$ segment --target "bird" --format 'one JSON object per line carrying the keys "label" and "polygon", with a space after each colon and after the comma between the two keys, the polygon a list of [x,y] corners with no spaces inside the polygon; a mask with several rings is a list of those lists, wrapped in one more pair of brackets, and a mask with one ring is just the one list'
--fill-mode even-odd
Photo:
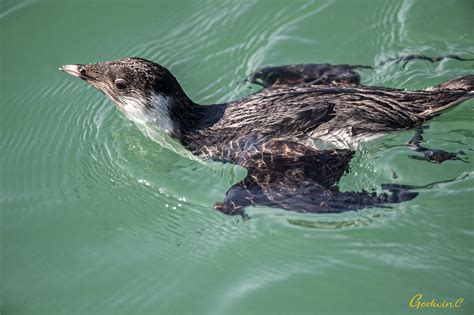
{"label": "bird", "polygon": [[474,75],[465,75],[426,89],[413,91],[392,88],[361,85],[359,76],[354,70],[365,66],[318,64],[291,65],[261,69],[249,77],[250,82],[259,81],[263,89],[240,99],[223,103],[208,105],[197,104],[190,99],[171,72],[160,64],[138,57],[127,58],[89,64],[73,64],[62,66],[60,70],[85,81],[110,98],[125,116],[137,124],[151,123],[198,158],[237,164],[247,169],[247,175],[243,180],[230,187],[223,202],[217,202],[214,207],[225,214],[246,217],[245,209],[249,206],[265,206],[303,213],[337,213],[409,201],[418,195],[411,185],[389,184],[381,185],[387,191],[379,194],[367,191],[351,192],[340,191],[337,184],[346,171],[357,147],[362,143],[391,132],[415,128],[444,111],[474,96]]}

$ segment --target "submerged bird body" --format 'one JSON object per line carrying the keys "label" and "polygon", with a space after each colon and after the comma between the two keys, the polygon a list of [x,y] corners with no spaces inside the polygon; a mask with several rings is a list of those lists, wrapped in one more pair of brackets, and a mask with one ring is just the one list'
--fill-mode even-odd
{"label": "submerged bird body", "polygon": [[[266,82],[265,89],[242,99],[227,103],[204,106],[196,104],[188,98],[175,78],[166,68],[152,62],[138,58],[127,58],[122,60],[86,65],[65,65],[62,70],[85,80],[110,97],[128,118],[137,122],[146,120],[156,125],[196,155],[237,164],[247,168],[248,174],[244,180],[230,188],[223,204],[216,204],[216,208],[227,214],[243,214],[243,207],[253,204],[261,204],[301,212],[338,212],[412,199],[416,194],[404,187],[392,185],[385,186],[392,194],[377,195],[366,192],[339,192],[336,184],[347,169],[355,147],[361,142],[392,131],[407,129],[418,125],[447,109],[473,96],[474,76],[464,76],[423,91],[409,91],[387,88],[362,86],[350,72],[354,69],[342,64],[340,70],[332,70],[334,85],[316,78],[323,75],[319,67],[302,68],[300,83],[293,67],[291,80],[286,80],[283,72],[269,72],[255,76]],[[272,74],[272,80],[265,80],[268,73]]]}

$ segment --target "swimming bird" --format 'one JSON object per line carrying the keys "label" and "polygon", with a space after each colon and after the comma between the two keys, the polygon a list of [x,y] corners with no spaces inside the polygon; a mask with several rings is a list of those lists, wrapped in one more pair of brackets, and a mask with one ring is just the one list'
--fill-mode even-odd
{"label": "swimming bird", "polygon": [[[246,168],[248,173],[245,179],[231,187],[227,193],[224,202],[215,204],[215,208],[226,214],[244,216],[244,208],[250,205],[263,205],[299,212],[332,213],[378,206],[410,200],[417,195],[409,186],[397,185],[386,185],[382,187],[389,191],[378,195],[367,192],[340,192],[336,184],[347,169],[354,150],[361,142],[390,132],[412,128],[448,109],[474,96],[474,75],[465,75],[425,90],[411,91],[381,87],[362,86],[353,79],[338,85],[337,79],[319,84],[304,81],[304,76],[293,78],[291,84],[271,86],[241,99],[220,104],[200,105],[191,100],[168,69],[156,63],[140,58],[133,57],[118,60],[91,64],[77,64],[62,66],[61,70],[85,81],[109,97],[128,118],[137,123],[149,120],[165,133],[178,141],[188,150],[199,157],[238,164]],[[326,143],[328,147],[318,147],[314,140]],[[346,67],[342,72],[349,73],[354,68]]]}

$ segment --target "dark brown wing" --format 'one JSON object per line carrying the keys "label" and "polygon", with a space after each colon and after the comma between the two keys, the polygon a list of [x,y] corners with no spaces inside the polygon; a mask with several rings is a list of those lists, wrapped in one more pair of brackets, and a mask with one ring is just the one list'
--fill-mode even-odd
{"label": "dark brown wing", "polygon": [[272,67],[270,66],[264,67],[251,74],[246,80],[250,82],[268,88],[279,88],[293,86],[316,85],[360,85],[360,75],[353,70],[360,69],[374,69],[391,62],[396,63],[401,63],[404,68],[408,62],[416,60],[425,60],[434,63],[446,59],[455,59],[461,61],[470,61],[474,60],[473,58],[464,58],[454,54],[450,54],[436,57],[431,57],[420,54],[409,54],[407,55],[402,55],[390,58],[379,63],[375,67],[364,65],[352,65],[346,64],[332,65],[327,63],[323,64],[300,64],[277,66]]}
{"label": "dark brown wing", "polygon": [[223,203],[216,204],[215,208],[228,215],[244,215],[244,207],[251,205],[259,205],[279,208],[297,212],[320,213],[335,213],[383,205],[387,203],[394,203],[412,199],[417,195],[402,186],[386,186],[393,194],[389,195],[385,194],[378,195],[364,191],[360,192],[341,192],[336,185],[339,180],[347,170],[353,152],[349,150],[314,150],[298,143],[275,140],[271,140],[257,147],[253,147],[243,153],[237,163],[247,169],[248,173],[245,179],[230,188]]}
{"label": "dark brown wing", "polygon": [[265,67],[250,75],[247,80],[252,83],[260,85],[266,88],[279,88],[292,86],[313,85],[360,85],[360,75],[353,69],[364,68],[371,68],[370,66],[352,65],[343,64],[339,65],[323,64],[297,64],[295,65],[289,65],[270,67]]}

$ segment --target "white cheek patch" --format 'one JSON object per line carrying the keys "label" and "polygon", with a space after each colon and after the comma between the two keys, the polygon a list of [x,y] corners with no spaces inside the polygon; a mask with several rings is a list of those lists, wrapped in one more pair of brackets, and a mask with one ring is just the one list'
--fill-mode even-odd
{"label": "white cheek patch", "polygon": [[157,125],[168,134],[174,133],[175,129],[174,124],[170,116],[170,109],[172,104],[170,97],[165,97],[156,94],[152,94],[152,95],[149,99],[149,104],[151,104],[153,108],[152,111],[153,115],[153,119],[156,125]]}
{"label": "white cheek patch", "polygon": [[156,126],[168,134],[174,133],[175,130],[173,121],[171,120],[170,113],[171,102],[169,97],[164,97],[153,93],[149,98],[125,96],[120,97],[120,104],[118,104],[119,109],[123,112],[128,119],[139,125],[146,125],[151,122]]}
{"label": "white cheek patch", "polygon": [[180,145],[178,141],[171,136],[176,130],[173,122],[170,116],[170,109],[172,105],[172,99],[155,94],[147,98],[124,96],[116,99],[116,103],[119,109],[124,113],[127,118],[133,122],[144,135],[159,144],[160,146],[187,158],[193,160],[202,161],[194,156]]}

